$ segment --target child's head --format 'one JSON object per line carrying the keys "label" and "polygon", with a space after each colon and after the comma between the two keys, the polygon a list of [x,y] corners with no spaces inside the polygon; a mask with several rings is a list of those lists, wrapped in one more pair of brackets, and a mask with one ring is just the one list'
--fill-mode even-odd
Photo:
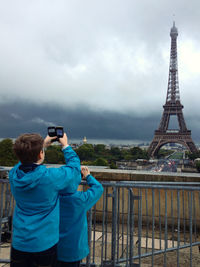
{"label": "child's head", "polygon": [[14,144],[14,151],[16,155],[21,162],[23,164],[34,163],[41,159],[40,155],[43,153],[43,145],[44,141],[42,137],[38,134],[35,133],[31,134],[30,134],[26,133],[28,134],[23,134],[19,136],[16,140]]}

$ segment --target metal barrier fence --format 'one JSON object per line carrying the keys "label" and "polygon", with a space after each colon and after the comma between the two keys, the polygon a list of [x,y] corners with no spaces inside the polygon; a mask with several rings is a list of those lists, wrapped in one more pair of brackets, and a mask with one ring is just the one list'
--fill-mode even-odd
{"label": "metal barrier fence", "polygon": [[[91,266],[173,266],[200,266],[200,256],[199,252],[200,242],[199,229],[200,231],[200,183],[175,183],[171,182],[167,183],[147,182],[124,182],[102,182],[104,189],[104,193],[99,201],[88,213],[88,236],[90,252],[87,258],[82,261],[82,265]],[[1,194],[0,213],[0,235],[1,247],[4,243],[3,237],[11,233],[11,220],[13,212],[14,201],[10,191],[8,179],[0,179],[0,190]],[[4,258],[0,255],[0,263],[9,263],[9,257]],[[83,191],[87,188],[85,182],[82,182]]]}
{"label": "metal barrier fence", "polygon": [[90,248],[90,254],[86,260],[86,265],[117,266],[121,265],[132,266],[200,266],[200,256],[199,251],[200,241],[200,237],[198,233],[200,228],[200,183],[175,183],[171,182],[167,183],[147,182],[122,182],[103,182],[104,189],[104,193],[101,199],[90,212],[88,217]]}

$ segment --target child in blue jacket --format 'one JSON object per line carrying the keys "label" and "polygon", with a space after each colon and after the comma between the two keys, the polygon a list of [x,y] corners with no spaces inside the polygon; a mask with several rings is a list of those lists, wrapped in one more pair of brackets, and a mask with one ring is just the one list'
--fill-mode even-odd
{"label": "child in blue jacket", "polygon": [[66,134],[59,139],[65,159],[66,165],[59,168],[46,168],[42,163],[45,156],[44,147],[49,146],[54,138],[48,136],[44,139],[38,134],[23,134],[16,139],[14,146],[14,150],[20,161],[9,173],[9,179],[12,193],[15,199],[16,203],[13,220],[13,232],[11,254],[11,267],[17,267],[46,266],[51,267],[56,265],[57,244],[59,239],[59,191],[68,188],[71,190],[76,189],[81,180],[80,160],[77,155],[68,144],[68,140]]}
{"label": "child in blue jacket", "polygon": [[89,254],[88,237],[87,216],[87,212],[100,198],[103,192],[103,187],[90,173],[88,167],[81,167],[81,171],[84,179],[86,178],[87,183],[90,187],[86,192],[76,191],[66,192],[66,190],[62,190],[60,194],[60,237],[57,248],[58,258],[58,262],[57,266],[62,267],[77,267],[80,265],[80,261],[84,258]]}

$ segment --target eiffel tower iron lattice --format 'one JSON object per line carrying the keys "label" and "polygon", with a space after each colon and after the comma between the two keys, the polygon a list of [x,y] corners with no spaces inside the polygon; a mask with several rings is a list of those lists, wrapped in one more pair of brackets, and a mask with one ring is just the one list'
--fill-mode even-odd
{"label": "eiffel tower iron lattice", "polygon": [[[191,131],[187,129],[182,110],[183,106],[180,101],[179,85],[178,78],[177,50],[177,41],[178,31],[176,27],[174,22],[170,32],[171,40],[171,49],[170,60],[169,73],[167,94],[166,101],[165,105],[163,106],[164,110],[162,116],[158,130],[155,131],[153,139],[149,147],[148,152],[151,157],[156,156],[159,150],[164,144],[171,143],[178,143],[186,147],[189,151],[193,153],[197,152],[197,149],[191,137]],[[170,117],[175,115],[178,120],[179,130],[172,130],[168,129],[169,125]]]}

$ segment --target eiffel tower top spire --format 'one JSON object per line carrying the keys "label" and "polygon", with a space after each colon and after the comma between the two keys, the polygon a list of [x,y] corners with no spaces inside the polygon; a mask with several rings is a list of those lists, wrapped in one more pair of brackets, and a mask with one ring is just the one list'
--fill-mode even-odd
{"label": "eiffel tower top spire", "polygon": [[166,104],[175,104],[178,102],[180,103],[179,83],[178,80],[178,71],[177,52],[177,42],[178,30],[175,26],[175,22],[173,22],[173,27],[172,27],[170,32],[171,40],[171,44],[170,63],[169,70],[168,87],[166,100]]}
{"label": "eiffel tower top spire", "polygon": [[170,35],[172,37],[177,37],[178,35],[178,30],[175,26],[175,21],[173,21],[173,27],[171,28]]}

